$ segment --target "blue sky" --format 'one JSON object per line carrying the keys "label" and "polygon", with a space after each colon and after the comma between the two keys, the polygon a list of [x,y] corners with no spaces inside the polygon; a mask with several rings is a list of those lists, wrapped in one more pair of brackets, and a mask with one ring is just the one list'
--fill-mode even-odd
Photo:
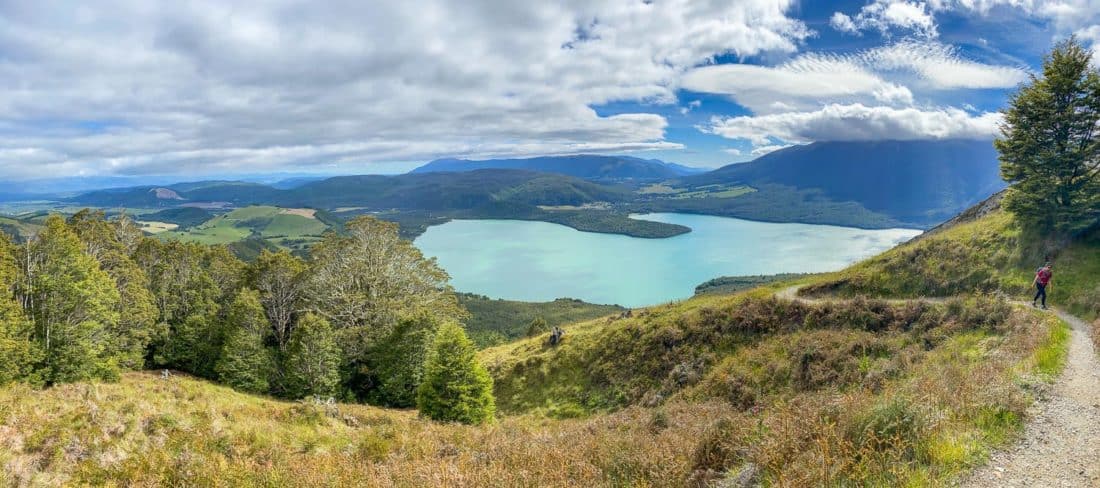
{"label": "blue sky", "polygon": [[440,157],[487,158],[586,153],[628,154],[708,167],[747,160],[784,146],[831,140],[994,138],[1007,95],[1035,69],[1052,43],[1076,33],[1088,46],[1100,38],[1100,3],[1093,0],[859,0],[835,2],[784,0],[654,0],[527,2],[488,0],[218,2],[209,0],[152,3],[136,0],[107,0],[95,3],[0,2],[0,160],[0,178],[19,179],[66,176],[177,176],[184,178],[281,172],[311,174],[394,173]]}

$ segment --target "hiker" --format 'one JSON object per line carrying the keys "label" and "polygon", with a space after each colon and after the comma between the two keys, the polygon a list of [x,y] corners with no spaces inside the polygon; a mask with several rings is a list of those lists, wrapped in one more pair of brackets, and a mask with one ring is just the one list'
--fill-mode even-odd
{"label": "hiker", "polygon": [[1037,299],[1042,298],[1042,309],[1047,309],[1046,300],[1047,296],[1046,289],[1052,278],[1052,264],[1048,262],[1043,266],[1039,268],[1036,273],[1033,283],[1036,286],[1037,290],[1032,302],[1032,306],[1035,307]]}
{"label": "hiker", "polygon": [[555,326],[552,330],[550,337],[550,345],[555,346],[560,343],[561,339],[564,334],[564,330],[559,327],[560,326]]}

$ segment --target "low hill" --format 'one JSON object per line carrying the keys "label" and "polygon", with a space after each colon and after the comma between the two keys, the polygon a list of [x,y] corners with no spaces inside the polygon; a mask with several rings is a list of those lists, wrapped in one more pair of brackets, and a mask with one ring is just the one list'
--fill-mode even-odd
{"label": "low hill", "polygon": [[140,208],[151,208],[176,206],[183,200],[177,192],[165,187],[141,186],[137,187],[98,190],[81,194],[64,201],[70,203],[105,208],[115,207]]}
{"label": "low hill", "polygon": [[410,173],[451,172],[464,172],[482,169],[517,169],[560,174],[594,180],[663,180],[702,172],[703,170],[666,162],[654,159],[644,159],[626,156],[588,155],[573,155],[510,159],[469,160],[461,159],[440,159],[432,161],[411,171]]}
{"label": "low hill", "polygon": [[0,215],[0,232],[5,233],[16,242],[22,242],[22,241],[38,232],[41,227],[40,223],[31,218],[23,217],[15,217]]}
{"label": "low hill", "polygon": [[318,218],[316,210],[301,208],[284,208],[269,206],[251,206],[232,211],[212,218],[200,224],[184,229],[160,233],[158,237],[166,239],[175,239],[206,244],[233,244],[245,241],[260,241],[247,245],[237,245],[234,249],[239,249],[241,257],[246,259],[258,253],[261,249],[282,248],[303,252],[311,245],[320,239],[325,232],[331,229],[330,225]]}
{"label": "low hill", "polygon": [[[617,233],[640,237],[669,237],[691,230],[663,224],[640,224],[627,218],[630,213],[681,212],[734,217],[773,222],[795,222],[873,228],[905,227],[930,228],[1004,187],[991,145],[972,141],[888,141],[868,143],[818,143],[779,150],[749,163],[730,165],[705,174],[687,175],[662,163],[634,158],[596,156],[494,160],[493,164],[537,167],[545,171],[570,171],[583,177],[521,169],[477,169],[482,162],[441,162],[406,175],[338,176],[283,189],[252,183],[216,181],[96,191],[72,198],[70,204],[103,207],[157,208],[187,205],[216,206],[263,205],[327,209],[345,216],[367,213],[402,223],[404,237],[415,237],[427,227],[455,218],[496,218],[549,221],[588,231]],[[640,167],[656,169],[646,177],[624,177]],[[465,170],[460,172],[435,172],[458,164]],[[639,184],[620,181],[631,178],[646,180]]]}
{"label": "low hill", "polygon": [[146,221],[150,221],[163,222],[177,225],[179,230],[187,230],[214,218],[214,214],[204,209],[192,207],[175,207],[141,215],[139,220]]}
{"label": "low hill", "polygon": [[471,316],[465,324],[470,338],[480,347],[497,345],[525,337],[531,322],[537,318],[544,319],[548,328],[621,313],[627,309],[616,305],[601,305],[568,298],[561,298],[548,302],[528,302],[494,299],[480,295],[459,292],[458,299],[460,304],[470,312]]}
{"label": "low hill", "polygon": [[996,151],[988,141],[933,141],[821,142],[791,147],[770,153],[748,163],[732,164],[708,173],[682,178],[681,184],[692,188],[718,184],[745,184],[757,187],[773,185],[799,192],[813,191],[832,202],[852,202],[873,213],[886,216],[897,221],[926,227],[940,223],[1005,187],[1000,177]]}

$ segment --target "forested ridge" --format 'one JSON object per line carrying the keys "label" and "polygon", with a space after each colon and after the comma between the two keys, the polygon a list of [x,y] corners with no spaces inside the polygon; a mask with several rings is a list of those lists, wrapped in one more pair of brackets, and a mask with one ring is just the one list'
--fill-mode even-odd
{"label": "forested ridge", "polygon": [[[474,349],[460,325],[468,315],[455,298],[446,273],[397,233],[397,225],[363,216],[348,223],[344,233],[327,233],[305,260],[286,252],[262,252],[254,262],[244,263],[223,247],[147,238],[127,216],[108,221],[103,212],[84,210],[67,219],[50,215],[40,233],[19,244],[0,234],[0,385],[16,381],[43,386],[90,380],[117,380],[123,371],[153,368],[180,371],[221,382],[242,391],[286,398],[329,397],[396,407],[416,407],[427,360],[469,370],[466,378],[432,378],[436,397],[420,398],[436,407],[451,404],[455,380],[465,389],[462,401],[482,405],[451,420],[481,422],[492,416],[491,380],[473,357]],[[451,327],[444,338],[435,337],[442,327]]]}

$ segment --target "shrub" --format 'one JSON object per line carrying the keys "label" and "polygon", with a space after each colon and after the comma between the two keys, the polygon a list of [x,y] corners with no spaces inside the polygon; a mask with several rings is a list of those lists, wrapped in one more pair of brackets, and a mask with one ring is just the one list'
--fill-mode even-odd
{"label": "shrub", "polygon": [[421,415],[434,420],[475,424],[491,421],[495,412],[495,401],[492,394],[492,379],[476,358],[474,345],[466,336],[461,327],[455,324],[446,324],[438,331],[424,367],[424,378],[418,389],[417,403]]}
{"label": "shrub", "polygon": [[549,327],[547,322],[541,317],[537,317],[531,321],[526,332],[526,337],[533,337],[545,333],[549,331]]}

